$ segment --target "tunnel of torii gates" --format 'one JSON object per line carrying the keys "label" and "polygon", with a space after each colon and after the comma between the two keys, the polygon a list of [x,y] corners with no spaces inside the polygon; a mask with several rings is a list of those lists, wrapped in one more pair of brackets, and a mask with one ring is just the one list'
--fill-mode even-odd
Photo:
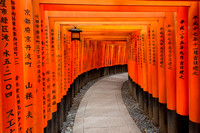
{"label": "tunnel of torii gates", "polygon": [[[200,77],[199,67],[200,63],[199,32],[199,24],[200,2],[194,1],[163,1],[103,0],[75,0],[71,1],[61,0],[0,0],[0,77],[0,133],[55,133],[60,131],[62,124],[75,96],[86,83],[98,77],[127,71],[128,66],[129,82],[130,91],[134,99],[139,103],[140,107],[152,119],[154,124],[159,127],[160,132],[179,133],[189,132],[194,133],[200,132]],[[68,30],[75,26],[83,31],[80,36],[80,40],[71,40],[71,34]]]}

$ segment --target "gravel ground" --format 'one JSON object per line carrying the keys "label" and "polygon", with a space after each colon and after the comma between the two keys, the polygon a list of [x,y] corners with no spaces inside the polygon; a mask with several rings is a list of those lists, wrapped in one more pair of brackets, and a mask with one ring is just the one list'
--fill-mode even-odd
{"label": "gravel ground", "polygon": [[100,79],[102,78],[100,78],[95,80],[94,80],[87,83],[80,91],[80,93],[78,93],[74,99],[72,106],[70,109],[70,111],[69,111],[67,116],[65,117],[67,117],[67,121],[63,123],[63,125],[61,133],[73,133],[73,129],[75,117],[80,103],[82,99],[87,91],[94,83]]}
{"label": "gravel ground", "polygon": [[140,109],[138,104],[132,97],[130,93],[128,85],[128,81],[124,82],[124,83],[122,87],[122,97],[127,109],[129,112],[129,113],[134,121],[135,121],[136,125],[140,128],[141,132],[146,133],[159,133],[159,129],[155,126],[153,125],[152,121],[148,116],[144,114],[143,110]]}

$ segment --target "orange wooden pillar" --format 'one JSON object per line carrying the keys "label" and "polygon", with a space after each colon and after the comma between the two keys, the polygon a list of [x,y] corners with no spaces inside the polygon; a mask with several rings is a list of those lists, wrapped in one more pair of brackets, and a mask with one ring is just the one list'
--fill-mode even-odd
{"label": "orange wooden pillar", "polygon": [[20,1],[13,0],[13,2],[11,2],[12,8],[12,20],[13,26],[12,24],[13,34],[13,42],[14,54],[14,58],[15,64],[14,62],[15,68],[15,78],[16,90],[17,102],[16,100],[17,105],[18,125],[18,132],[25,132],[24,121],[25,120],[24,113],[24,101],[25,97],[24,88],[24,77],[23,72],[24,74],[23,65],[24,67],[23,60],[23,47],[21,44],[22,42],[21,33],[19,32],[20,26],[19,26],[21,18],[20,17],[20,11],[18,10],[20,6]]}
{"label": "orange wooden pillar", "polygon": [[139,91],[138,90],[139,86],[138,85],[139,81],[138,70],[139,72],[138,65],[138,39],[137,38],[138,32],[135,32],[134,36],[135,40],[135,48],[134,46],[135,50],[135,77],[136,89],[135,93],[136,91],[136,101],[139,102]]}
{"label": "orange wooden pillar", "polygon": [[[0,31],[1,41],[0,52],[2,56],[1,55],[0,61],[1,79],[0,77],[1,97],[2,99],[0,100],[2,103],[1,102],[2,108],[1,106],[2,111],[0,115],[1,120],[1,125],[2,127],[0,129],[3,129],[2,133],[18,132],[17,109],[16,97],[15,72],[15,65],[13,46],[13,33],[12,28],[11,1],[1,1],[0,6],[0,17],[2,21],[0,23]],[[2,9],[6,10],[6,12],[2,12],[4,11]]]}
{"label": "orange wooden pillar", "polygon": [[151,53],[152,69],[151,67],[152,73],[152,90],[153,94],[152,92],[153,100],[153,123],[156,125],[160,124],[159,123],[159,109],[158,105],[159,107],[158,100],[158,45],[157,38],[158,40],[157,35],[158,34],[157,27],[157,22],[153,22],[151,25],[151,44],[152,42],[151,47]]}
{"label": "orange wooden pillar", "polygon": [[175,81],[176,75],[176,68],[175,49],[175,27],[174,12],[166,12],[165,25],[165,60],[166,78],[166,85],[167,103],[167,118],[168,132],[175,133],[177,128],[176,123],[176,79]]}
{"label": "orange wooden pillar", "polygon": [[50,32],[49,27],[49,23],[48,12],[45,12],[45,19],[44,23],[45,29],[45,40],[44,38],[45,42],[45,68],[46,66],[45,71],[46,69],[45,74],[46,78],[45,82],[46,90],[46,105],[47,121],[47,125],[46,132],[51,132],[51,129],[52,125],[51,127],[52,111],[52,106],[51,102],[52,96],[52,88],[51,84],[52,80],[52,73],[51,69],[52,70],[51,58],[50,41],[49,34]]}
{"label": "orange wooden pillar", "polygon": [[131,69],[130,67],[131,71],[132,78],[131,76],[133,83],[133,96],[136,101],[137,96],[136,95],[136,58],[137,60],[136,55],[136,48],[135,50],[136,42],[135,34],[137,33],[134,32],[132,33],[131,46],[131,58],[132,62],[131,60],[132,64],[131,62]]}
{"label": "orange wooden pillar", "polygon": [[36,121],[37,125],[36,124],[37,132],[41,132],[42,133],[44,132],[43,123],[43,109],[41,108],[43,105],[43,100],[42,79],[42,58],[41,53],[42,55],[41,42],[41,22],[40,11],[39,0],[34,0],[33,3],[33,18],[34,42],[35,46],[36,66],[35,68],[36,70],[37,88],[36,93],[37,97],[36,101],[37,111],[37,117]]}
{"label": "orange wooden pillar", "polygon": [[200,132],[200,104],[196,101],[200,101],[200,78],[200,74],[199,70],[200,66],[200,39],[199,41],[200,33],[200,29],[199,25],[200,19],[199,20],[200,14],[200,2],[191,2],[191,6],[189,9],[189,14],[188,18],[189,22],[188,24],[190,28],[188,33],[189,33],[188,37],[189,41],[188,46],[189,53],[188,57],[189,73],[188,71],[189,79],[189,123],[189,133],[195,133]]}
{"label": "orange wooden pillar", "polygon": [[51,72],[52,79],[51,86],[52,94],[51,98],[52,97],[51,101],[52,111],[51,109],[52,115],[52,126],[53,130],[51,131],[56,132],[57,132],[57,124],[56,119],[57,103],[57,85],[56,81],[57,82],[56,65],[56,54],[55,37],[55,25],[53,20],[51,19],[50,18],[49,22],[50,36],[49,34],[50,40],[50,48],[51,52],[50,57],[51,55],[51,66],[52,64],[51,68],[52,68],[51,70],[52,74]]}
{"label": "orange wooden pillar", "polygon": [[178,132],[188,132],[188,113],[189,115],[188,108],[188,7],[180,7],[177,13],[177,31],[176,38],[177,36],[176,55],[176,99],[176,104],[177,120],[177,124]]}
{"label": "orange wooden pillar", "polygon": [[159,104],[159,131],[163,133],[167,132],[167,107],[166,102],[167,104],[166,93],[166,81],[165,64],[165,39],[164,41],[165,35],[164,22],[164,18],[160,18],[158,22],[158,28],[157,26],[158,36],[157,34],[158,40],[158,86]]}
{"label": "orange wooden pillar", "polygon": [[20,1],[20,7],[21,5],[20,12],[20,18],[21,16],[20,22],[20,26],[21,30],[20,31],[21,33],[24,58],[24,77],[25,103],[24,116],[25,114],[25,131],[28,132],[35,132],[37,131],[36,124],[37,117],[36,112],[37,109],[36,104],[37,104],[36,97],[37,82],[35,76],[36,76],[35,69],[36,65],[35,56],[34,35],[33,30],[33,13],[32,2],[31,0],[27,0],[25,1]]}
{"label": "orange wooden pillar", "polygon": [[151,46],[151,33],[152,35],[151,30],[151,25],[148,25],[147,28],[147,63],[148,61],[147,66],[147,76],[148,92],[148,111],[150,118],[153,118],[153,108],[152,93],[152,79],[151,77],[152,73],[151,69],[152,65],[151,55],[152,51]]}
{"label": "orange wooden pillar", "polygon": [[147,115],[148,113],[148,88],[147,79],[148,81],[147,77],[148,79],[147,74],[147,34],[146,25],[143,30],[142,28],[141,34],[142,34],[141,38],[142,46],[142,63],[143,79],[143,94],[144,106],[144,110]]}
{"label": "orange wooden pillar", "polygon": [[138,31],[137,34],[137,46],[138,52],[137,50],[138,54],[138,87],[137,87],[139,99],[139,104],[141,109],[143,109],[144,104],[143,101],[143,78],[142,63],[142,48],[141,44],[142,46],[141,41],[141,31]]}
{"label": "orange wooden pillar", "polygon": [[42,87],[43,93],[42,91],[43,99],[43,107],[42,105],[43,109],[43,128],[46,128],[47,126],[47,97],[46,93],[47,95],[46,86],[46,57],[45,53],[46,55],[45,49],[46,51],[45,46],[45,14],[43,5],[40,6],[41,20],[41,48],[42,52],[41,57],[42,55]]}

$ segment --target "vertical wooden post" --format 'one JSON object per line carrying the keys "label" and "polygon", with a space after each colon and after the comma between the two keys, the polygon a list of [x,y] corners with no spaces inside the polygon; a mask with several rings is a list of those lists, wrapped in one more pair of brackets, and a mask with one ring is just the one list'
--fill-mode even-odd
{"label": "vertical wooden post", "polygon": [[43,99],[43,127],[44,129],[47,125],[47,106],[46,102],[47,104],[46,85],[45,83],[46,79],[46,63],[45,59],[46,61],[45,50],[45,17],[44,6],[42,5],[40,5],[41,21],[41,44],[42,56],[41,54],[42,58],[42,87],[43,93],[42,91]]}
{"label": "vertical wooden post", "polygon": [[25,127],[26,127],[25,131],[28,132],[36,132],[36,107],[36,90],[37,84],[36,86],[35,69],[36,64],[35,59],[34,39],[33,28],[33,17],[32,13],[33,13],[32,5],[32,1],[31,0],[28,0],[24,1],[20,1],[21,9],[20,7],[21,23],[20,23],[22,38],[22,42],[24,57],[24,80],[25,100],[25,109],[24,113],[25,117]]}
{"label": "vertical wooden post", "polygon": [[196,101],[200,101],[200,77],[200,71],[199,73],[200,65],[200,39],[199,41],[200,33],[200,29],[199,25],[200,19],[199,20],[200,15],[199,13],[200,9],[199,6],[199,2],[191,2],[191,6],[189,9],[188,24],[189,28],[188,43],[189,41],[188,48],[189,52],[188,56],[189,74],[188,72],[189,84],[189,128],[189,132],[192,133],[200,132],[200,104]]}
{"label": "vertical wooden post", "polygon": [[176,93],[176,102],[177,116],[178,132],[188,132],[188,88],[188,7],[180,7],[177,13],[177,33],[176,38],[177,36],[176,55]]}
{"label": "vertical wooden post", "polygon": [[[16,132],[18,132],[17,109],[16,96],[15,73],[15,69],[13,45],[13,33],[12,28],[11,1],[5,0],[7,1],[1,1],[0,6],[0,16],[1,20],[0,24],[0,31],[1,41],[0,52],[1,56],[0,61],[0,67],[1,73],[0,71],[1,76],[0,81],[1,95],[2,101],[1,99],[2,111],[0,115],[1,115],[2,119],[1,124],[2,122],[3,133]],[[7,11],[3,12],[3,9]]]}
{"label": "vertical wooden post", "polygon": [[176,69],[175,50],[175,16],[173,12],[166,12],[165,25],[165,62],[166,68],[165,66],[166,72],[166,83],[167,101],[167,114],[168,124],[167,122],[168,127],[167,131],[173,133],[177,132],[176,119],[176,79],[175,81],[176,73]]}
{"label": "vertical wooden post", "polygon": [[152,53],[151,46],[151,33],[152,35],[151,30],[151,25],[148,25],[147,28],[147,62],[148,60],[147,67],[147,77],[148,75],[147,79],[148,78],[147,82],[148,86],[148,102],[149,108],[148,106],[149,114],[150,118],[153,118],[153,108],[152,93],[152,80],[151,76],[152,72],[151,69],[152,65],[151,54]]}
{"label": "vertical wooden post", "polygon": [[166,102],[167,104],[166,93],[166,81],[165,64],[165,39],[164,41],[165,35],[164,22],[164,18],[160,18],[158,22],[158,28],[157,26],[158,36],[157,34],[158,40],[158,83],[159,101],[159,131],[163,133],[166,133],[167,131],[167,109]]}
{"label": "vertical wooden post", "polygon": [[36,69],[37,85],[36,89],[37,101],[37,121],[36,119],[37,127],[37,132],[39,132],[43,133],[44,129],[43,128],[43,109],[41,108],[43,105],[43,97],[42,92],[43,94],[42,85],[42,57],[41,40],[41,22],[40,11],[39,0],[34,0],[33,3],[33,19],[34,41],[36,61]]}
{"label": "vertical wooden post", "polygon": [[51,72],[52,78],[51,86],[52,90],[52,97],[51,102],[52,104],[51,103],[52,109],[52,128],[53,128],[52,132],[57,132],[56,116],[57,106],[57,87],[56,80],[57,82],[56,66],[56,51],[55,47],[56,49],[55,42],[55,28],[54,19],[53,21],[50,17],[49,21],[49,25],[50,33],[49,38],[50,36],[50,44],[51,56],[50,54],[51,58],[52,66]]}
{"label": "vertical wooden post", "polygon": [[148,79],[147,68],[147,60],[148,62],[147,57],[147,43],[148,45],[147,40],[147,28],[145,25],[142,31],[141,30],[142,38],[141,36],[142,46],[142,63],[143,63],[142,67],[143,71],[143,90],[144,106],[144,110],[147,115],[148,113],[148,88],[147,79],[148,81],[147,77]]}
{"label": "vertical wooden post", "polygon": [[157,39],[157,34],[158,34],[156,26],[157,24],[157,22],[153,22],[151,25],[151,44],[152,42],[151,47],[152,52],[151,53],[152,69],[151,68],[152,72],[152,83],[153,99],[153,123],[156,125],[160,124],[159,123],[159,113],[158,109],[159,111],[158,102],[158,60],[157,51],[158,53],[157,48],[158,48]]}

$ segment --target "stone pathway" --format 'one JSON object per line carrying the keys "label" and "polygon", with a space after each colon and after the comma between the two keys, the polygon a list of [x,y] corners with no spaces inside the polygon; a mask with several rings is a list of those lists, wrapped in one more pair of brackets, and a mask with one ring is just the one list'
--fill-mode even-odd
{"label": "stone pathway", "polygon": [[119,74],[111,76],[106,77],[98,81],[93,85],[92,85],[86,93],[81,102],[75,118],[74,129],[74,133],[141,133],[141,132],[133,120],[130,116],[123,101],[121,94],[121,89],[123,82],[125,82],[128,78],[128,74],[126,73],[121,73],[123,74]]}

